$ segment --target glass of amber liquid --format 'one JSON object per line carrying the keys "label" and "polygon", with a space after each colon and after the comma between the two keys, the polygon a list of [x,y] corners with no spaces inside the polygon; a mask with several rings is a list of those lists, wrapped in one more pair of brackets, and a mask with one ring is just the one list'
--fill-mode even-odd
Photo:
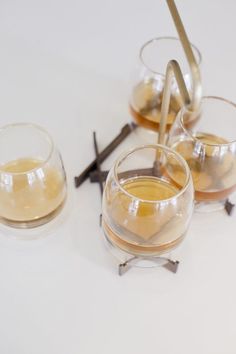
{"label": "glass of amber liquid", "polygon": [[[194,193],[191,174],[187,164],[181,156],[167,147],[160,145],[143,145],[127,152],[120,157],[110,171],[107,179],[103,197],[102,225],[106,238],[111,245],[131,255],[143,257],[153,257],[168,253],[182,242],[188,228],[193,208]],[[172,178],[173,168],[177,167],[182,172],[181,181]]]}
{"label": "glass of amber liquid", "polygon": [[[198,116],[199,118],[194,126],[190,130],[186,123],[194,113],[189,113],[186,109],[182,109],[179,113],[175,122],[170,131],[168,141],[168,145],[177,152],[182,155],[189,165],[192,175],[194,184],[196,205],[197,209],[204,211],[210,211],[221,208],[226,200],[236,189],[236,144],[234,128],[236,123],[236,105],[224,98],[212,96],[207,96],[202,98],[202,102]],[[181,170],[176,175],[181,175]]]}
{"label": "glass of amber liquid", "polygon": [[[131,96],[130,101],[130,111],[134,120],[138,125],[151,131],[159,132],[160,115],[165,79],[165,72],[167,64],[171,59],[177,60],[180,64],[184,77],[187,88],[191,96],[192,85],[191,78],[189,71],[189,66],[184,53],[180,40],[174,37],[158,37],[147,42],[141,47],[139,55],[139,64],[133,75]],[[170,106],[167,121],[167,131],[169,130],[178,112],[182,106],[182,100],[177,85],[176,81],[173,77],[172,81]],[[198,64],[199,65],[201,61],[201,55],[196,46],[191,45],[195,57]],[[190,126],[193,122],[189,122]]]}
{"label": "glass of amber liquid", "polygon": [[16,228],[32,228],[46,223],[56,216],[62,207],[66,197],[66,177],[61,156],[55,147],[51,138],[45,130],[33,124],[22,123],[9,125],[0,129],[0,222]]}

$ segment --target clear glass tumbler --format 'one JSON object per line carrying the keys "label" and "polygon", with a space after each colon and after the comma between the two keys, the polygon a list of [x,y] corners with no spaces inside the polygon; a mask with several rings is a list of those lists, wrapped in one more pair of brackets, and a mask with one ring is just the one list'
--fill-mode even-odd
{"label": "clear glass tumbler", "polygon": [[[191,97],[192,87],[191,76],[189,72],[189,66],[181,43],[179,39],[174,37],[159,37],[148,41],[141,47],[139,55],[139,65],[133,75],[131,96],[130,103],[130,111],[133,118],[138,125],[149,130],[159,132],[160,114],[165,78],[165,73],[168,62],[172,59],[174,59],[178,61],[182,70],[187,88]],[[173,77],[172,81],[170,107],[167,122],[167,131],[169,130],[178,112],[182,106],[182,100],[177,85],[176,81]],[[201,59],[200,51],[192,44],[191,46],[198,65],[200,65]]]}
{"label": "clear glass tumbler", "polygon": [[[209,211],[222,208],[226,199],[236,190],[236,143],[234,127],[236,120],[236,105],[233,103],[223,98],[214,96],[207,96],[202,98],[202,103],[199,112],[191,113],[183,109],[179,113],[175,122],[169,134],[168,145],[170,147],[183,156],[190,168],[192,174],[195,190],[195,197],[198,209]],[[198,119],[193,127],[190,130],[186,123],[191,115],[197,115]]]}
{"label": "clear glass tumbler", "polygon": [[[103,219],[102,223],[105,236],[112,245],[132,255],[139,256],[157,256],[168,252],[178,246],[182,241],[185,235],[189,225],[193,208],[193,187],[191,175],[187,164],[181,156],[167,147],[159,145],[143,145],[127,152],[120,157],[110,171],[106,183],[103,199]],[[180,183],[172,178],[173,172],[177,167],[182,173],[185,179],[181,179]]]}
{"label": "clear glass tumbler", "polygon": [[55,147],[51,138],[45,130],[35,125],[26,123],[8,125],[0,129],[0,222],[16,228],[32,228],[44,224],[52,219],[61,209],[64,203],[66,196],[66,176],[61,156]]}

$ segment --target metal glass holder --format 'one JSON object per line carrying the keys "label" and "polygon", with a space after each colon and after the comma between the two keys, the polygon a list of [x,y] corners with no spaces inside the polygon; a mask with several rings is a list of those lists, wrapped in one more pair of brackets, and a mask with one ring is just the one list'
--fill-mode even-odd
{"label": "metal glass holder", "polygon": [[[191,46],[176,6],[174,0],[166,0],[168,6],[188,63],[192,80],[192,93],[190,98],[179,63],[173,59],[169,61],[166,68],[166,72],[161,109],[160,128],[157,142],[165,146],[167,118],[170,104],[172,79],[175,78],[183,102],[183,106],[188,110],[192,112],[198,110],[201,102],[202,94],[202,89],[200,71],[192,50]],[[101,193],[103,192],[103,182],[105,181],[108,171],[102,171],[100,165],[104,160],[118,145],[122,141],[137,127],[133,123],[132,127],[128,125],[123,127],[121,132],[107,148],[99,154],[96,138],[96,134],[94,132],[94,143],[96,158],[86,169],[81,175],[75,178],[76,188],[90,175],[90,182],[99,182]],[[118,271],[119,275],[122,275],[128,271],[131,267],[136,266],[141,261],[148,261],[152,263],[163,267],[176,274],[179,265],[179,261],[173,260],[168,256],[144,257],[129,254],[121,250],[116,246],[112,244],[110,240],[104,235],[107,244],[110,250],[123,252],[124,257],[118,258],[120,262],[118,266]],[[230,216],[235,206],[227,199],[224,204],[225,210]],[[100,226],[102,222],[102,215],[100,215]]]}
{"label": "metal glass holder", "polygon": [[[161,110],[160,129],[158,136],[158,143],[164,145],[165,143],[167,119],[170,103],[172,78],[175,78],[183,101],[183,105],[190,111],[194,111],[197,110],[200,104],[202,95],[202,88],[201,84],[200,71],[195,58],[189,41],[178,11],[174,2],[174,0],[166,0],[173,20],[189,65],[192,79],[193,90],[192,91],[192,97],[190,97],[187,89],[185,83],[179,64],[176,60],[170,60],[167,65]],[[163,256],[152,257],[154,256],[145,257],[133,255],[120,250],[120,252],[124,252],[126,259],[119,264],[118,271],[119,275],[123,275],[125,273],[133,266],[142,261],[146,260],[156,265],[162,266],[174,273],[176,273],[179,265],[179,261]],[[111,243],[106,236],[105,237],[110,249],[117,249],[117,247]],[[98,169],[98,177],[100,184],[102,180],[101,171]],[[100,215],[100,224],[102,219]]]}
{"label": "metal glass holder", "polygon": [[[160,129],[158,136],[158,143],[164,145],[165,143],[167,117],[169,109],[171,93],[171,82],[173,77],[175,77],[184,105],[188,110],[195,111],[199,107],[202,95],[202,89],[201,85],[200,72],[189,41],[182,22],[177,9],[173,0],[166,0],[176,28],[190,68],[192,78],[193,90],[192,97],[190,98],[179,64],[176,60],[170,60],[167,65],[161,110]],[[179,265],[179,261],[173,260],[169,257],[161,256],[156,257],[152,256],[143,257],[130,254],[121,250],[118,250],[116,246],[112,244],[110,240],[104,235],[107,243],[110,249],[117,252],[123,253],[124,259],[118,266],[118,272],[120,276],[127,272],[131,267],[136,265],[136,264],[146,260],[156,265],[162,266],[172,272],[176,273]],[[98,169],[98,180],[101,185],[102,182],[102,173],[100,169]],[[101,226],[102,217],[100,214],[100,224]],[[122,257],[116,257],[120,260]],[[97,148],[96,153],[97,155]]]}

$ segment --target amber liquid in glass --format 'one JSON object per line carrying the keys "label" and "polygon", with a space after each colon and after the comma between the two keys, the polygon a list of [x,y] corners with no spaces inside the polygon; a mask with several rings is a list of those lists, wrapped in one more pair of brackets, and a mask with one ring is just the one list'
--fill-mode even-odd
{"label": "amber liquid in glass", "polygon": [[[163,93],[163,89],[158,90],[155,86],[156,84],[154,80],[150,80],[149,82],[142,82],[137,85],[133,90],[132,97],[132,104],[130,104],[130,111],[136,123],[139,125],[152,130],[157,131],[159,130],[160,120],[161,108]],[[169,130],[175,119],[177,114],[181,107],[181,99],[177,96],[171,95],[170,106],[168,115],[167,120],[167,130]]]}
{"label": "amber liquid in glass", "polygon": [[108,238],[111,242],[115,244],[120,248],[132,254],[154,254],[163,253],[177,246],[181,241],[184,235],[183,230],[183,221],[176,214],[177,206],[169,205],[163,209],[153,201],[159,201],[173,197],[178,193],[179,189],[176,185],[160,179],[156,177],[140,177],[128,179],[122,183],[123,189],[140,200],[134,199],[123,192],[118,191],[112,202],[112,207],[109,211],[109,223],[103,219],[103,227]]}
{"label": "amber liquid in glass", "polygon": [[[220,137],[211,134],[199,133],[195,136],[199,141],[210,145],[204,145],[204,150],[202,150],[202,155],[198,150],[197,143],[190,140],[181,141],[175,144],[172,147],[185,158],[191,170],[195,191],[195,199],[198,201],[217,201],[226,199],[236,188],[236,158],[234,154],[228,150],[226,151],[219,152],[219,147],[212,144],[227,144],[228,141]],[[182,180],[177,170],[173,175],[173,179],[177,181],[177,179]]]}
{"label": "amber liquid in glass", "polygon": [[8,162],[7,164],[0,166],[1,178],[4,178],[6,187],[0,189],[0,216],[2,221],[13,226],[19,222],[19,228],[22,223],[28,224],[32,223],[32,227],[45,222],[45,218],[50,219],[57,213],[63,204],[65,197],[65,177],[56,168],[44,166],[40,160],[31,158],[27,158]]}

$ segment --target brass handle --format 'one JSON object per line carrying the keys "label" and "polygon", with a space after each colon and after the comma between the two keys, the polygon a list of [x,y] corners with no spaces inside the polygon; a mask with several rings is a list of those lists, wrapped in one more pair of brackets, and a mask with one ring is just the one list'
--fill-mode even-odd
{"label": "brass handle", "polygon": [[190,110],[195,111],[199,106],[201,101],[202,93],[202,89],[200,71],[192,50],[191,46],[189,41],[181,19],[176,6],[174,0],[166,0],[171,14],[182,45],[189,65],[191,73],[193,86],[193,93],[190,106]]}
{"label": "brass handle", "polygon": [[188,110],[192,111],[196,111],[200,105],[202,94],[202,88],[201,84],[200,71],[192,50],[191,46],[186,33],[182,22],[175,4],[173,0],[166,0],[174,22],[190,68],[193,86],[193,93],[191,99],[187,90],[181,70],[179,65],[176,60],[170,60],[167,66],[166,70],[165,83],[163,93],[163,98],[161,107],[160,128],[158,138],[158,144],[165,144],[165,136],[167,120],[167,117],[169,109],[171,93],[171,81],[173,76],[175,77],[184,105]]}
{"label": "brass handle", "polygon": [[173,76],[176,78],[177,84],[182,98],[185,106],[189,108],[191,101],[184,80],[180,67],[177,61],[175,60],[170,60],[167,66],[165,80],[165,84],[163,94],[163,98],[161,107],[160,130],[159,129],[158,142],[160,144],[165,144],[165,134],[166,130],[167,118],[169,108],[171,93],[171,81]]}

